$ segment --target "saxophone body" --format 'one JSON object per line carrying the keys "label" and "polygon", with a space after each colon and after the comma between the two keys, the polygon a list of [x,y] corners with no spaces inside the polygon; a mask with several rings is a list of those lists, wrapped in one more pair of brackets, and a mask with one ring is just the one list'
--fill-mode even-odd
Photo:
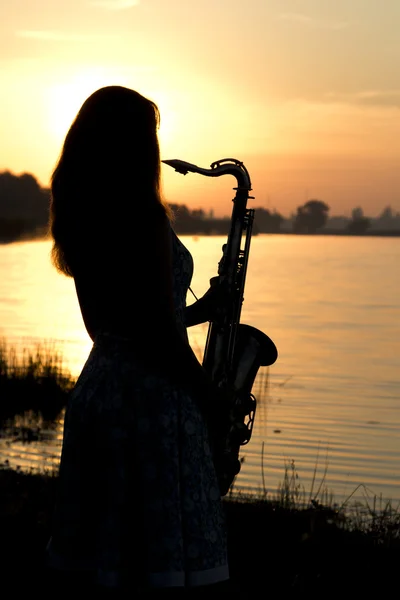
{"label": "saxophone body", "polygon": [[[237,184],[227,242],[222,246],[222,256],[218,265],[218,284],[225,288],[227,302],[218,311],[209,325],[202,363],[216,385],[220,388],[232,391],[228,406],[223,408],[223,426],[213,441],[213,454],[222,496],[226,495],[241,466],[239,459],[240,448],[249,442],[252,434],[257,401],[252,392],[253,385],[260,367],[272,365],[276,361],[278,354],[274,342],[264,333],[258,329],[240,322],[254,216],[254,210],[247,207],[251,185],[250,175],[242,162],[229,158],[212,163],[208,170],[181,160],[168,160],[162,161],[182,174],[192,172],[211,177],[231,175],[236,178]],[[216,407],[216,412],[221,413],[221,407]]]}

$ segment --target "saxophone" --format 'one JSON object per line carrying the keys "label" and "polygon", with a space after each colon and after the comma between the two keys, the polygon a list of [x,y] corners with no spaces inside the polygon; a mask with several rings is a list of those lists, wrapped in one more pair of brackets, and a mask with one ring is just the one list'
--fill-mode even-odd
{"label": "saxophone", "polygon": [[228,300],[217,312],[209,324],[202,364],[217,387],[231,391],[228,395],[228,406],[215,408],[220,418],[223,413],[223,419],[219,418],[217,432],[212,441],[214,460],[222,497],[226,495],[242,466],[239,458],[240,448],[249,442],[252,434],[257,402],[251,390],[260,367],[272,365],[277,359],[278,355],[276,345],[265,333],[254,327],[240,323],[253,223],[255,211],[247,207],[251,185],[250,175],[242,162],[231,158],[226,158],[212,163],[209,169],[201,168],[193,164],[177,159],[161,161],[185,176],[189,171],[209,177],[233,175],[237,181],[230,226],[227,242],[222,246],[222,256],[218,264],[218,285],[224,286]]}

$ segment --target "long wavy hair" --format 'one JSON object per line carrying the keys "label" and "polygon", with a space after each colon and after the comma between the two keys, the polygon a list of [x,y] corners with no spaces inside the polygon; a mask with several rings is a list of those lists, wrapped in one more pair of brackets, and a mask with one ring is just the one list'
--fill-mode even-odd
{"label": "long wavy hair", "polygon": [[49,230],[53,243],[51,253],[52,262],[58,271],[68,276],[74,276],[75,266],[91,252],[99,250],[100,254],[115,243],[123,248],[123,241],[134,240],[136,234],[151,226],[152,222],[162,214],[171,219],[171,212],[167,204],[162,199],[160,189],[160,154],[157,132],[159,124],[159,112],[156,104],[133,90],[120,86],[107,86],[97,90],[84,102],[66,136],[59,159],[51,177],[51,190]]}

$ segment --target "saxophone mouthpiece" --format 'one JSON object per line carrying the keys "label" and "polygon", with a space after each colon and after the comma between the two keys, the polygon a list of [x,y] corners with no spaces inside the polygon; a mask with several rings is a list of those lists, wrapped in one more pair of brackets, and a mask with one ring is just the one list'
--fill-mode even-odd
{"label": "saxophone mouthpiece", "polygon": [[184,175],[188,173],[189,169],[185,167],[185,162],[178,159],[172,159],[168,160],[164,160],[160,161],[172,167],[173,167],[176,171]]}

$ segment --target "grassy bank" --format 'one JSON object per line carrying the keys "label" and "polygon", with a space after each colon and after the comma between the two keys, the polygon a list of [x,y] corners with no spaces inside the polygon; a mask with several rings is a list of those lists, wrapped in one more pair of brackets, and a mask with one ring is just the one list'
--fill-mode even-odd
{"label": "grassy bank", "polygon": [[24,417],[28,428],[29,421],[48,424],[54,422],[60,414],[66,403],[67,396],[75,381],[63,364],[62,356],[51,343],[45,344],[39,344],[32,348],[24,348],[20,351],[14,346],[10,346],[4,339],[0,339],[0,428],[4,429],[15,424],[16,419],[20,422]]}
{"label": "grassy bank", "polygon": [[[228,530],[229,555],[232,578],[240,588],[260,597],[270,597],[271,593],[286,597],[302,592],[309,597],[332,594],[358,598],[365,593],[389,591],[398,581],[397,571],[400,554],[399,522],[395,515],[364,524],[352,522],[332,509],[315,506],[299,509],[260,499],[235,498],[234,494],[224,500]],[[0,525],[3,556],[1,565],[3,586],[10,586],[14,594],[42,592],[48,582],[43,562],[45,549],[51,530],[51,513],[57,486],[57,476],[53,473],[31,474],[2,469],[0,473]]]}
{"label": "grassy bank", "polygon": [[[224,501],[228,531],[229,555],[232,578],[239,587],[260,598],[277,594],[289,598],[297,592],[315,598],[327,593],[358,598],[363,594],[384,593],[397,585],[397,567],[400,557],[400,512],[390,504],[381,505],[376,501],[348,510],[349,505],[336,506],[328,498],[314,493],[300,494],[294,463],[286,467],[281,486],[274,494],[246,497],[235,492],[235,487]],[[0,526],[2,555],[1,570],[3,589],[11,588],[14,595],[37,593],[42,594],[49,582],[43,563],[45,549],[51,530],[51,516],[58,480],[55,472],[31,473],[0,468]],[[50,347],[41,347],[18,354],[3,343],[0,347],[0,414],[1,428],[26,426],[33,436],[44,419],[50,421],[58,416],[74,381],[63,368],[61,357]]]}

